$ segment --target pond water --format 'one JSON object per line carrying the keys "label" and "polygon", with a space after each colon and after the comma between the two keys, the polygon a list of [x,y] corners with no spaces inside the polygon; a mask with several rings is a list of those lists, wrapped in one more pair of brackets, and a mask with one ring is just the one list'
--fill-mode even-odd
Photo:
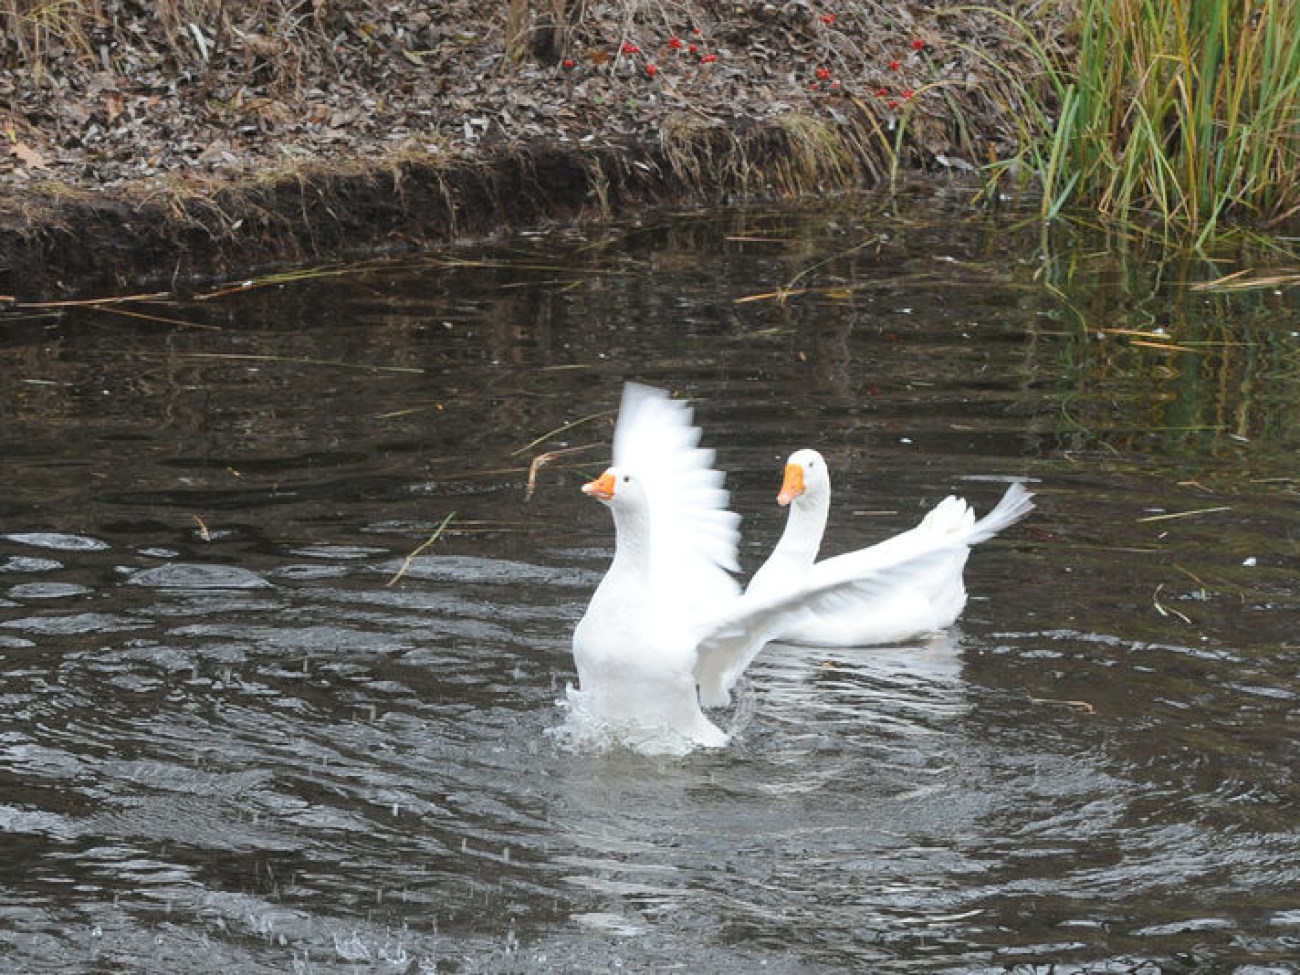
{"label": "pond water", "polygon": [[[1300,308],[1294,288],[1195,289],[1239,264],[1163,264],[1090,238],[1043,241],[1032,222],[972,213],[935,197],[901,217],[864,205],[679,215],[595,235],[528,236],[470,252],[270,279],[169,302],[16,310],[0,323],[3,493],[0,502],[0,956],[10,971],[163,972],[732,972],[1291,972],[1300,970],[1300,637]],[[850,550],[907,527],[950,491],[987,511],[1011,478],[1029,478],[1040,505],[1030,520],[976,549],[966,570],[971,603],[953,632],[914,646],[826,651],[771,645],[720,722],[737,732],[729,748],[674,757],[574,748],[563,737],[570,634],[613,550],[610,516],[577,488],[607,461],[611,419],[625,377],[662,385],[691,400],[744,519],[743,561],[752,572],[781,531],[780,464],[795,447],[819,446],[834,468],[836,493],[826,551]],[[539,453],[577,447],[538,469],[528,498],[529,465]]]}

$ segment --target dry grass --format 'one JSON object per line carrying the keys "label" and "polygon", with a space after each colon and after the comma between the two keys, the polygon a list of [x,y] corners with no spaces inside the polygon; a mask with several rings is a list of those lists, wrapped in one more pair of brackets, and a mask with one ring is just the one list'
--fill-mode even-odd
{"label": "dry grass", "polygon": [[99,0],[0,0],[0,35],[11,39],[24,61],[37,73],[43,73],[49,57],[61,48],[71,49],[79,56],[92,57],[95,52],[90,38],[93,31],[107,23]]}

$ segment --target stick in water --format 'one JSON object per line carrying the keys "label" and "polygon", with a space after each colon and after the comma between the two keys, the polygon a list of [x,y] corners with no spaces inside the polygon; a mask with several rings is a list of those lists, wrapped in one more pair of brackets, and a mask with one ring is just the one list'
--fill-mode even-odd
{"label": "stick in water", "polygon": [[391,587],[404,575],[412,561],[437,540],[455,516],[455,511],[448,513],[429,538],[409,554],[405,558],[398,571],[385,583],[385,587]]}

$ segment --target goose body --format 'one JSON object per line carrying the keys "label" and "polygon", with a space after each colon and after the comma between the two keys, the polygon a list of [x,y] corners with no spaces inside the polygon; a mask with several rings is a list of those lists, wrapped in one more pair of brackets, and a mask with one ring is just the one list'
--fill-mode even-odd
{"label": "goose body", "polygon": [[949,627],[965,608],[967,596],[962,575],[971,546],[988,539],[1026,516],[1033,507],[1032,496],[1020,483],[1011,484],[996,507],[979,521],[966,500],[949,495],[914,528],[870,547],[818,562],[817,557],[830,509],[830,480],[826,462],[816,450],[804,449],[790,455],[778,502],[789,507],[787,523],[776,548],[748,585],[747,595],[757,598],[778,594],[802,583],[812,569],[849,576],[885,559],[906,563],[910,556],[941,549],[947,557],[931,560],[926,571],[900,574],[894,584],[873,591],[870,598],[839,600],[828,612],[808,613],[789,619],[779,638],[796,644],[830,646],[865,646],[902,641]]}
{"label": "goose body", "polygon": [[573,652],[580,685],[575,697],[586,712],[631,742],[667,732],[693,745],[724,746],[729,736],[705,714],[704,708],[727,705],[734,684],[766,643],[809,618],[830,616],[839,605],[882,599],[888,590],[934,573],[964,553],[964,545],[936,532],[926,544],[870,550],[854,563],[831,560],[811,568],[796,584],[766,592],[742,594],[731,574],[738,566],[739,517],[729,511],[722,473],[713,469],[713,452],[699,447],[700,431],[692,425],[692,410],[656,388],[626,384],[614,436],[613,465],[582,491],[611,509],[615,527],[615,556],[573,634]]}
{"label": "goose body", "polygon": [[723,475],[712,467],[714,452],[699,447],[700,430],[692,425],[692,410],[658,389],[629,382],[624,389],[613,444],[614,465],[598,479],[583,486],[583,492],[610,507],[616,532],[615,556],[573,634],[573,650],[583,703],[591,714],[612,725],[633,723],[645,730],[668,729],[695,743],[714,746],[725,744],[727,736],[705,716],[699,704],[694,674],[702,621],[738,599],[739,587],[729,572],[736,568],[740,518],[727,509],[729,495],[722,487]]}

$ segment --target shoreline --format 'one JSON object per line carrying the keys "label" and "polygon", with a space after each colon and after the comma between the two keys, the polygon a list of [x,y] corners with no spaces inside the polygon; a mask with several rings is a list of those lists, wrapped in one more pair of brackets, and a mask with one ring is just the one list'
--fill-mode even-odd
{"label": "shoreline", "polygon": [[[0,38],[0,118],[10,149],[0,162],[0,301],[30,302],[158,288],[183,291],[198,283],[297,264],[347,261],[452,244],[559,223],[618,220],[653,209],[801,199],[884,186],[899,177],[972,178],[981,162],[1009,158],[1018,150],[1017,87],[987,67],[996,61],[1028,72],[1032,60],[1024,38],[990,8],[926,9],[882,23],[802,5],[696,3],[676,25],[627,2],[574,8],[562,32],[541,30],[544,3],[531,11],[531,43],[512,50],[508,12],[454,0],[432,15],[412,0],[385,4],[383,22],[365,0],[341,0],[319,24],[269,27],[250,12],[239,22],[220,4],[203,5],[184,31],[165,21],[112,21],[121,0],[77,0],[104,12],[59,47],[44,39],[48,62],[32,73],[21,44]],[[1064,9],[1054,7],[1043,26],[1060,32]],[[206,39],[198,58],[189,35]]]}

